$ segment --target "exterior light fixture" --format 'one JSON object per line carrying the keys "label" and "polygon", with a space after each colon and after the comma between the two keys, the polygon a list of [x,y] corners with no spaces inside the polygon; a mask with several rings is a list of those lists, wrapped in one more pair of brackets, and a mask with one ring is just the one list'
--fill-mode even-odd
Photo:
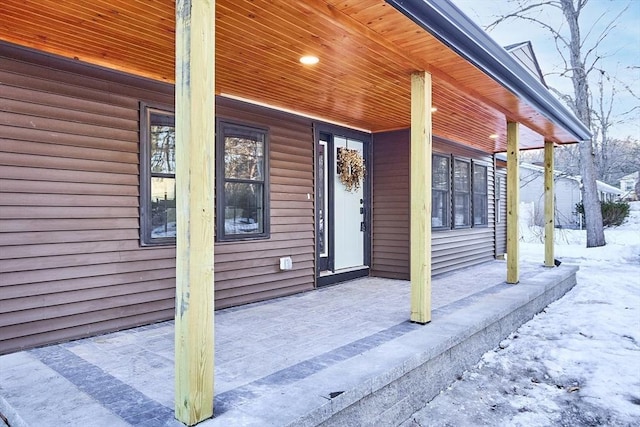
{"label": "exterior light fixture", "polygon": [[436,107],[431,107],[431,113],[434,113],[438,111],[438,108]]}
{"label": "exterior light fixture", "polygon": [[495,139],[494,140],[499,138],[499,135],[497,134],[492,134],[488,137],[491,139]]}
{"label": "exterior light fixture", "polygon": [[299,60],[302,64],[309,65],[314,65],[318,63],[319,62],[319,58],[315,56],[308,55],[306,56],[302,56]]}

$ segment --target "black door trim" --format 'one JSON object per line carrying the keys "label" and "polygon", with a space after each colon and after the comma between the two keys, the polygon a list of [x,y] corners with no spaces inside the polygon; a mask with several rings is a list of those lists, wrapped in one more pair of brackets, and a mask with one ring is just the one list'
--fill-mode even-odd
{"label": "black door trim", "polygon": [[[358,277],[368,276],[371,263],[371,242],[372,228],[371,224],[372,210],[371,196],[372,152],[372,134],[325,123],[318,122],[313,124],[314,140],[315,176],[314,180],[316,191],[315,199],[316,257],[316,268],[317,286],[321,286]],[[327,233],[329,247],[328,256],[328,262],[320,258],[319,238],[318,240],[320,207],[317,201],[317,191],[320,177],[318,172],[319,164],[318,148],[322,136],[326,136],[327,145],[325,149],[325,161],[329,166],[333,166],[333,139],[334,135],[358,140],[363,142],[363,150],[366,172],[363,185],[364,211],[363,219],[365,224],[363,259],[364,267],[336,274],[320,274],[324,272],[334,270],[333,256],[334,252],[334,208],[333,203],[328,203],[328,213],[329,225]],[[330,202],[334,199],[333,168],[327,167],[328,175],[327,180],[328,186],[326,192]]]}

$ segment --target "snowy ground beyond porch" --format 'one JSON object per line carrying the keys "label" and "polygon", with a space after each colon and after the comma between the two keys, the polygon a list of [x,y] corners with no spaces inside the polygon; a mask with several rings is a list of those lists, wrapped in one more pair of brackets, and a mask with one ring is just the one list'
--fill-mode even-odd
{"label": "snowy ground beyond porch", "polygon": [[[586,249],[584,231],[558,230],[556,242],[556,259],[580,265],[575,287],[500,344],[499,348],[485,354],[479,364],[404,423],[402,427],[451,426],[640,426],[640,202],[632,202],[630,218],[621,226],[605,230],[607,246]],[[524,262],[539,262],[543,259],[542,230],[538,227],[523,226],[522,231],[521,255]]]}

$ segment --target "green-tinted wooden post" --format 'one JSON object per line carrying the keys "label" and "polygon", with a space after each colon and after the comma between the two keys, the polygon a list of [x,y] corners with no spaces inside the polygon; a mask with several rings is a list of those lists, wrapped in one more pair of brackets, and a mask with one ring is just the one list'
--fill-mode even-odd
{"label": "green-tinted wooden post", "polygon": [[411,292],[411,321],[424,324],[431,321],[431,222],[432,140],[432,84],[431,75],[427,72],[418,72],[411,75],[411,146],[410,175],[411,179],[410,188],[410,270]]}
{"label": "green-tinted wooden post", "polygon": [[177,0],[176,5],[176,194],[177,212],[176,301],[175,326],[175,417],[186,425],[192,425],[213,416],[214,360],[214,328],[213,322],[214,300],[214,189],[215,141],[214,110],[215,0]]}
{"label": "green-tinted wooden post", "polygon": [[519,190],[520,186],[519,177],[519,123],[513,122],[507,123],[507,283],[514,284],[519,283],[519,235],[518,226],[519,216],[518,212],[519,206]]}
{"label": "green-tinted wooden post", "polygon": [[545,267],[554,267],[554,214],[555,210],[554,203],[554,161],[553,142],[545,141],[544,148],[544,204],[545,226]]}
{"label": "green-tinted wooden post", "polygon": [[553,251],[554,239],[554,218],[555,208],[554,193],[553,170],[553,142],[545,141],[544,146],[544,263],[545,267],[555,267]]}

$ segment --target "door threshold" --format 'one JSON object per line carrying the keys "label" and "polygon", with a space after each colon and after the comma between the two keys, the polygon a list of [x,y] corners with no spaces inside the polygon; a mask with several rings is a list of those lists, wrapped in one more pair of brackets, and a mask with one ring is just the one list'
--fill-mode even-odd
{"label": "door threshold", "polygon": [[364,266],[359,266],[351,267],[340,269],[333,271],[328,270],[320,272],[319,278],[320,277],[329,276],[337,274],[341,274],[350,272],[354,271],[367,270],[369,269],[369,266],[368,266],[362,265]]}
{"label": "door threshold", "polygon": [[361,277],[369,276],[369,272],[370,268],[367,266],[358,266],[356,267],[351,267],[333,271],[324,271],[319,273],[321,274],[317,278],[317,287],[319,287],[331,285]]}

